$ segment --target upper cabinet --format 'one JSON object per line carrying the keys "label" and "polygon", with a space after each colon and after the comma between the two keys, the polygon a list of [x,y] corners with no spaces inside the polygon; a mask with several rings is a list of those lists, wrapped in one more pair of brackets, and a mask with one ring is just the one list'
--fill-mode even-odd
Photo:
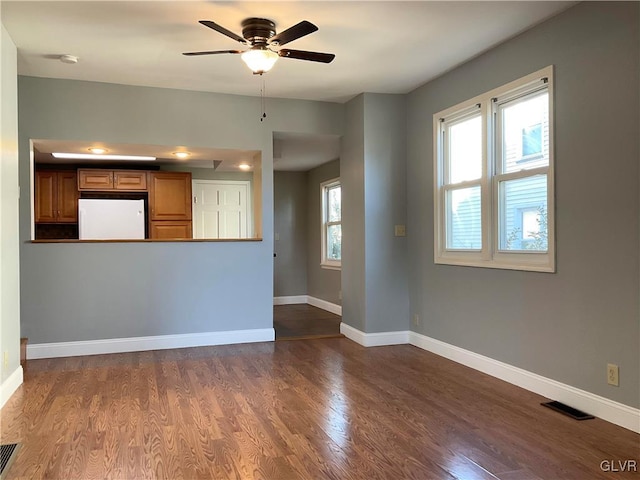
{"label": "upper cabinet", "polygon": [[113,190],[113,171],[101,169],[79,169],[77,173],[78,183],[78,189],[81,190],[90,191]]}
{"label": "upper cabinet", "polygon": [[35,223],[77,223],[77,209],[78,191],[75,171],[37,171],[35,174]]}
{"label": "upper cabinet", "polygon": [[139,191],[147,191],[147,172],[143,171],[121,170],[114,170],[113,173],[114,190]]}
{"label": "upper cabinet", "polygon": [[125,191],[147,191],[147,171],[125,170],[89,169],[78,169],[78,189],[81,191],[108,191],[112,190]]}
{"label": "upper cabinet", "polygon": [[168,220],[184,220],[191,221],[192,217],[191,186],[191,173],[187,172],[150,172],[149,177],[150,182],[149,191],[150,221]]}

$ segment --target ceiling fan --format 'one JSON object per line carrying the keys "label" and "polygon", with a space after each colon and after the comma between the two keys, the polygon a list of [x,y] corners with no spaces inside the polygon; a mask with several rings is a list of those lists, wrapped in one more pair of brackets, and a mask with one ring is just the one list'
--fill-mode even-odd
{"label": "ceiling fan", "polygon": [[247,50],[229,50],[190,52],[182,53],[187,56],[193,56],[219,54],[241,54],[242,59],[255,74],[263,74],[271,69],[279,57],[289,58],[324,63],[330,63],[335,58],[335,54],[286,49],[274,49],[319,30],[317,26],[305,20],[281,32],[276,35],[275,23],[270,20],[261,18],[248,18],[241,22],[242,30],[242,37],[209,20],[201,20],[198,22],[249,47]]}

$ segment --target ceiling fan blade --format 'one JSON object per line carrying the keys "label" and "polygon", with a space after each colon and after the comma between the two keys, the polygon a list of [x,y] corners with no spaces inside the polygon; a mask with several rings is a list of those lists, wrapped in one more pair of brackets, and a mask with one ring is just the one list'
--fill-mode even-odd
{"label": "ceiling fan blade", "polygon": [[208,27],[239,42],[246,45],[247,41],[245,39],[221,26],[212,21],[206,20],[200,20],[199,23]]}
{"label": "ceiling fan blade", "polygon": [[272,37],[269,41],[269,43],[278,43],[278,45],[283,45],[297,39],[312,33],[318,30],[318,27],[305,20],[297,24]]}
{"label": "ceiling fan blade", "polygon": [[317,52],[313,52],[297,50],[281,49],[278,53],[280,57],[290,58],[311,61],[325,63],[330,63],[335,58],[335,54],[330,54]]}
{"label": "ceiling fan blade", "polygon": [[188,56],[210,55],[215,54],[239,54],[244,52],[237,50],[221,50],[219,51],[211,51],[189,52],[184,52],[183,55]]}

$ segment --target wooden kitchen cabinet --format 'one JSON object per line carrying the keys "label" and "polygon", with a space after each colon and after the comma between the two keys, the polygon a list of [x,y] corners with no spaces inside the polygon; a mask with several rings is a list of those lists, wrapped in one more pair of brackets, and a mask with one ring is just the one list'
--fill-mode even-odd
{"label": "wooden kitchen cabinet", "polygon": [[78,169],[78,189],[81,191],[110,191],[114,190],[123,191],[147,191],[147,171],[127,170],[89,169]]}
{"label": "wooden kitchen cabinet", "polygon": [[147,171],[120,170],[113,170],[113,182],[115,190],[138,191],[147,191]]}
{"label": "wooden kitchen cabinet", "polygon": [[77,175],[78,177],[78,190],[91,190],[96,191],[109,190],[113,190],[113,171],[101,169],[78,169]]}
{"label": "wooden kitchen cabinet", "polygon": [[167,221],[151,221],[150,238],[163,240],[182,239],[192,239],[192,221]]}
{"label": "wooden kitchen cabinet", "polygon": [[150,239],[188,239],[192,238],[191,172],[149,172],[149,179]]}
{"label": "wooden kitchen cabinet", "polygon": [[150,172],[149,198],[150,212],[150,218],[153,221],[164,220],[192,220],[191,187],[191,173],[187,172]]}
{"label": "wooden kitchen cabinet", "polygon": [[78,193],[76,175],[76,171],[36,171],[35,176],[35,223],[77,223],[77,217]]}

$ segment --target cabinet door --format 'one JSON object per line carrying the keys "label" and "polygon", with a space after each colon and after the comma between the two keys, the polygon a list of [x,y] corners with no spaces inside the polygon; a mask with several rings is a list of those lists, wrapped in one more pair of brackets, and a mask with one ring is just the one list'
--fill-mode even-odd
{"label": "cabinet door", "polygon": [[67,172],[57,172],[57,223],[77,223],[78,219],[78,200],[77,177],[75,170]]}
{"label": "cabinet door", "polygon": [[113,171],[101,169],[78,169],[78,190],[91,190],[96,191],[113,190]]}
{"label": "cabinet door", "polygon": [[191,174],[187,172],[150,172],[149,198],[150,208],[150,217],[151,221],[158,220],[192,220],[191,187]]}
{"label": "cabinet door", "polygon": [[143,171],[113,170],[113,180],[115,190],[132,191],[147,191],[147,172]]}
{"label": "cabinet door", "polygon": [[57,186],[56,181],[57,177],[56,172],[44,171],[35,173],[35,223],[53,223],[56,221],[57,203],[57,197],[56,192]]}
{"label": "cabinet door", "polygon": [[151,221],[150,239],[168,240],[191,239],[192,237],[192,221]]}

